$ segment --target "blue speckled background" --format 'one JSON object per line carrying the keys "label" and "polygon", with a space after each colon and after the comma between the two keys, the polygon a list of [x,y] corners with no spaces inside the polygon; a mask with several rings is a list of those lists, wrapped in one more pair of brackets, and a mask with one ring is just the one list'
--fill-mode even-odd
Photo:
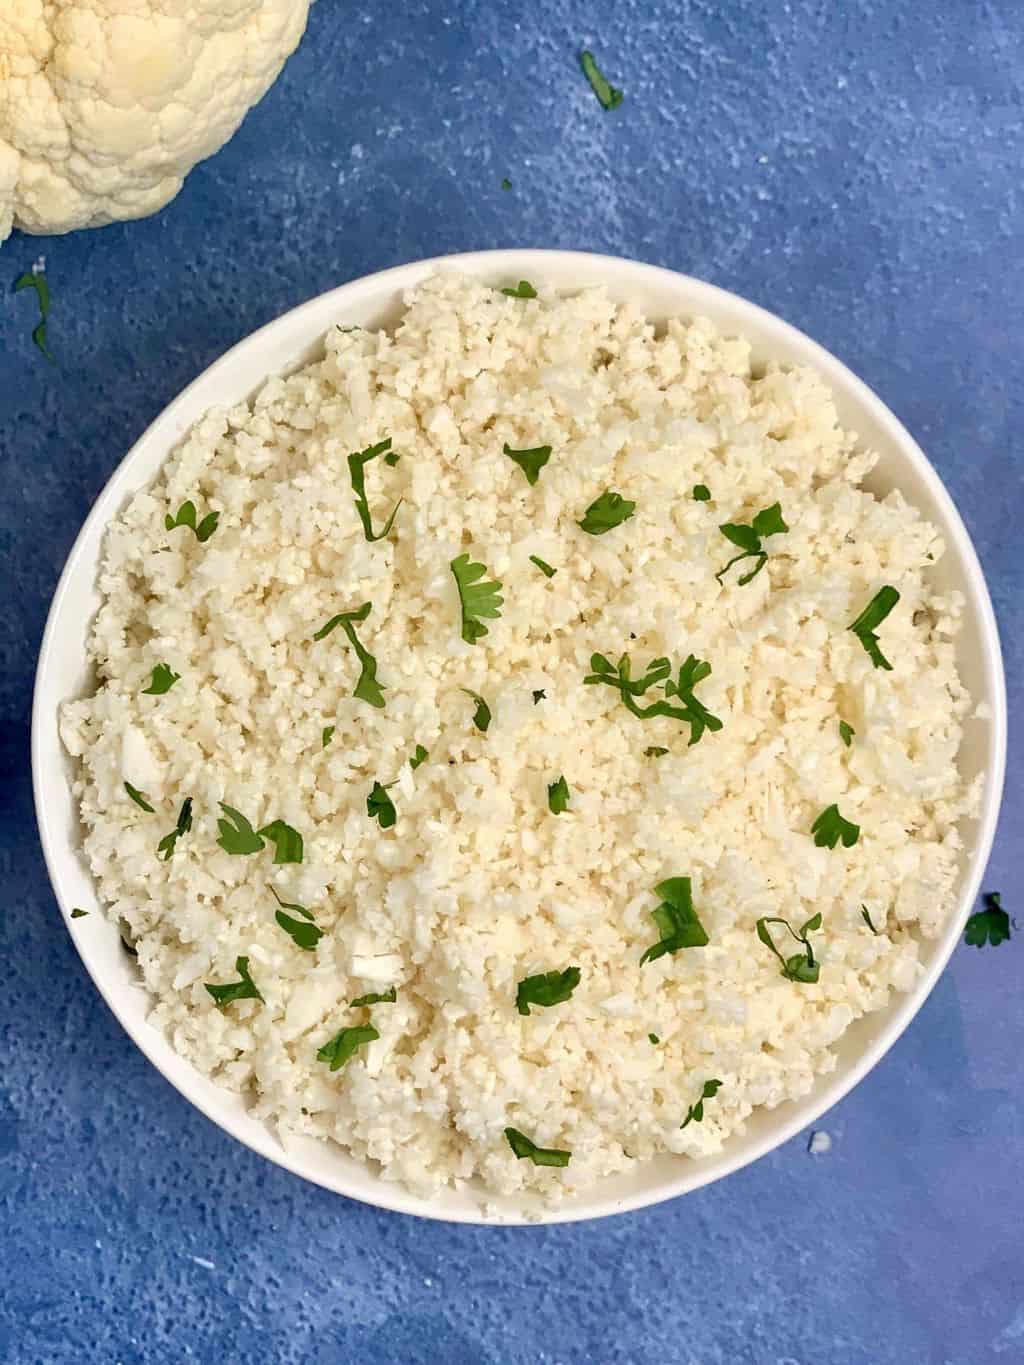
{"label": "blue speckled background", "polygon": [[[0,954],[0,1354],[9,1362],[268,1362],[478,1365],[674,1362],[684,1365],[1013,1365],[1024,1360],[1024,1015],[1024,934],[996,950],[961,949],[928,1004],[885,1062],[823,1122],[833,1150],[812,1158],[804,1137],[723,1183],[661,1208],[595,1224],[532,1231],[445,1227],[376,1212],[308,1186],[243,1150],[188,1107],[124,1037],[80,968],[49,891],[31,812],[27,737],[32,671],[49,598],[81,520],[123,452],[181,387],[239,337],[324,288],[385,266],[445,251],[505,245],[567,246],[635,256],[705,277],[758,301],[811,333],[863,375],[921,440],[960,505],[986,568],[1003,631],[1012,707],[1021,702],[1024,359],[1024,221],[1021,210],[1024,9],[1017,0],[788,0],[693,0],[689,3],[474,0],[386,5],[319,0],[302,47],[230,146],[192,175],[179,199],[153,219],[62,239],[12,238],[0,251],[0,558],[6,595],[0,639]],[[1020,912],[1022,759],[1016,747],[988,884]],[[34,300],[5,287],[42,252],[54,295],[51,370],[30,344]],[[575,67],[580,45],[591,45],[627,101],[604,114]]]}

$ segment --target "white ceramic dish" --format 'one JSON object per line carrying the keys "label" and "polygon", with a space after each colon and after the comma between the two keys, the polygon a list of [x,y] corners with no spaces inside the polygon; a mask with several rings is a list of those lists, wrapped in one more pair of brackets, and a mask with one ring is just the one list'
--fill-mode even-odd
{"label": "white ceramic dish", "polygon": [[[441,258],[400,267],[344,285],[293,310],[237,345],[186,389],[147,430],[114,473],[80,532],[55,593],[41,649],[34,695],[32,761],[36,810],[47,866],[70,934],[99,991],[133,1040],[180,1092],[223,1129],[269,1159],[333,1191],[400,1212],[464,1222],[482,1222],[485,1197],[495,1217],[506,1222],[579,1220],[634,1209],[688,1192],[747,1165],[818,1119],[877,1063],[918,1011],[954,949],[979,888],[996,824],[1005,763],[1006,701],[999,642],[989,595],[970,539],[947,492],[917,444],[878,398],[830,354],[792,327],[742,299],[694,279],[632,261],[579,253],[509,250]],[[553,1211],[493,1198],[476,1189],[455,1190],[432,1202],[414,1196],[334,1146],[307,1139],[281,1141],[247,1113],[242,1101],[193,1070],[146,1021],[149,1003],[115,929],[100,912],[71,921],[72,906],[97,907],[96,893],[79,850],[80,830],[69,786],[71,766],[57,739],[58,704],[87,686],[86,637],[99,600],[95,582],[104,530],[130,495],[151,481],[165,458],[196,420],[211,406],[232,404],[249,396],[265,377],[292,369],[317,355],[319,339],[335,321],[374,327],[391,324],[399,317],[403,291],[438,267],[456,267],[497,284],[537,278],[566,290],[603,282],[615,297],[632,300],[653,319],[699,313],[752,341],[757,359],[772,357],[816,366],[833,389],[842,422],[882,455],[869,483],[879,494],[896,485],[943,532],[949,550],[936,571],[942,586],[960,588],[969,604],[959,652],[960,672],[976,700],[987,703],[989,719],[968,721],[962,753],[964,771],[986,774],[980,818],[967,826],[958,909],[943,936],[923,948],[924,974],[915,990],[853,1026],[840,1043],[838,1065],[804,1100],[755,1115],[743,1136],[715,1158],[698,1161],[664,1156]]]}

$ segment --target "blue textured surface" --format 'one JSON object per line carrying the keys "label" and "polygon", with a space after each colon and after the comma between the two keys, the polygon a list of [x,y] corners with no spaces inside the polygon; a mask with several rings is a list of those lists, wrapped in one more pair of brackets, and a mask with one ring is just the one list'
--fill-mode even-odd
{"label": "blue textured surface", "polygon": [[[54,296],[51,338],[60,366],[52,371],[31,346],[32,298],[0,291],[0,562],[8,595],[0,637],[0,954],[0,1247],[0,1355],[9,1362],[442,1362],[446,1365],[663,1361],[691,1365],[1004,1365],[1024,1361],[1024,1239],[1021,1198],[1024,934],[997,950],[960,950],[926,1007],[886,1061],[823,1122],[834,1149],[811,1158],[803,1138],[723,1183],[658,1209],[596,1224],[539,1230],[454,1229],[376,1212],[307,1186],[234,1144],[189,1107],[132,1047],[91,987],[58,920],[29,809],[28,726],[32,671],[50,594],[85,512],[127,447],[178,390],[231,343],[304,298],[377,268],[440,252],[503,245],[567,246],[630,255],[700,275],[754,299],[806,329],[860,372],[922,441],[961,508],[983,559],[1001,620],[1013,708],[1022,700],[1024,602],[1017,532],[1022,516],[1024,224],[1020,211],[1024,12],[1018,0],[947,0],[936,7],[870,0],[700,0],[679,4],[482,0],[357,6],[319,0],[301,51],[228,148],[192,175],[179,199],[154,219],[63,239],[12,238],[0,251],[0,285],[44,253]],[[1013,752],[1003,822],[987,883],[1020,909],[1022,764]],[[617,112],[603,114],[575,66],[586,42],[627,97]]]}

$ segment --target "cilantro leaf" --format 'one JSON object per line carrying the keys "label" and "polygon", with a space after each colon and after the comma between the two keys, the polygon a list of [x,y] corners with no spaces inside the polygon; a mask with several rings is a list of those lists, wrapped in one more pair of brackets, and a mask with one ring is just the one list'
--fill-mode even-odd
{"label": "cilantro leaf", "polygon": [[365,994],[350,1001],[350,1007],[366,1007],[383,1003],[395,1003],[397,998],[396,987],[391,987],[386,992]]}
{"label": "cilantro leaf", "polygon": [[532,555],[528,558],[535,566],[539,568],[544,575],[549,579],[553,577],[557,571],[538,556]]}
{"label": "cilantro leaf", "polygon": [[[305,907],[296,903],[288,903],[283,901],[272,884],[267,883],[267,887],[281,908],[275,912],[275,919],[279,926],[290,935],[298,947],[308,951],[313,951],[324,933],[313,921],[315,916]],[[283,912],[291,909],[304,917],[305,923]]]}
{"label": "cilantro leaf", "polygon": [[178,838],[192,829],[192,811],[193,801],[190,796],[184,800],[179,812],[175,829],[161,839],[158,845],[157,854],[162,860],[167,861],[173,855]]}
{"label": "cilantro leaf", "polygon": [[500,188],[505,191],[509,191],[513,188],[512,181],[508,177],[504,177],[501,182]]}
{"label": "cilantro leaf", "polygon": [[248,970],[249,960],[247,956],[236,957],[235,968],[241,980],[223,985],[204,984],[205,988],[221,1009],[234,1001],[253,998],[263,1002],[263,998],[251,977]]}
{"label": "cilantro leaf", "polygon": [[547,789],[549,810],[556,815],[564,812],[568,807],[570,799],[570,792],[564,776],[560,776],[555,783],[549,784]]}
{"label": "cilantro leaf", "polygon": [[703,1086],[701,1096],[697,1102],[689,1107],[687,1114],[680,1128],[684,1128],[692,1122],[702,1122],[704,1114],[703,1100],[715,1097],[722,1084],[720,1080],[712,1079],[705,1082]]}
{"label": "cilantro leaf", "polygon": [[661,746],[649,746],[644,751],[644,757],[659,757],[669,753],[669,749]]}
{"label": "cilantro leaf", "polygon": [[503,453],[512,459],[521,469],[525,476],[528,483],[532,486],[536,484],[540,473],[550,458],[552,447],[547,445],[536,448],[513,450],[506,441],[503,446]]}
{"label": "cilantro leaf", "polygon": [[850,848],[858,842],[860,827],[842,817],[836,804],[832,804],[821,812],[812,824],[811,831],[814,837],[815,846],[835,849],[841,838],[844,848]]}
{"label": "cilantro leaf", "polygon": [[873,924],[870,914],[866,906],[862,904],[862,918],[872,934],[877,935],[878,931]]}
{"label": "cilantro leaf", "polygon": [[391,439],[387,438],[383,441],[371,446],[360,452],[354,452],[348,455],[347,460],[355,501],[355,506],[367,541],[372,543],[382,539],[388,535],[403,499],[396,503],[380,532],[374,535],[365,489],[365,467],[367,463],[391,450]]}
{"label": "cilantro leaf", "polygon": [[169,514],[165,516],[165,529],[169,531],[183,526],[191,529],[200,543],[205,543],[210,539],[217,527],[219,520],[219,512],[210,512],[197,524],[197,515],[194,503],[190,500],[185,500],[174,517]]}
{"label": "cilantro leaf", "polygon": [[48,280],[43,272],[30,271],[22,274],[15,282],[13,292],[19,292],[24,289],[31,289],[36,293],[40,319],[31,334],[33,342],[48,361],[52,364],[57,363],[49,348],[47,336],[47,323],[50,310],[50,294]]}
{"label": "cilantro leaf", "polygon": [[153,808],[145,798],[144,794],[127,781],[124,781],[124,786],[127,793],[131,800],[147,813],[155,813]]}
{"label": "cilantro leaf", "polygon": [[623,99],[623,92],[609,83],[599,68],[593,55],[589,50],[582,50],[579,59],[582,70],[604,110],[608,111],[620,105]]}
{"label": "cilantro leaf", "polygon": [[658,1035],[652,1032],[648,1034],[648,1038],[652,1045],[657,1045],[660,1043],[660,1039]]}
{"label": "cilantro leaf", "polygon": [[450,568],[456,583],[459,595],[461,615],[461,636],[466,643],[474,644],[488,632],[488,628],[482,624],[482,618],[495,619],[500,617],[504,599],[500,594],[502,584],[497,581],[479,581],[487,572],[483,564],[472,562],[467,552],[450,561]]}
{"label": "cilantro leaf", "polygon": [[467,688],[459,689],[471,697],[476,703],[473,719],[473,723],[481,732],[486,733],[491,722],[492,714],[487,702],[477,693]]}
{"label": "cilantro leaf", "polygon": [[260,852],[264,847],[264,841],[253,829],[249,821],[239,812],[225,803],[219,802],[220,807],[228,818],[218,818],[219,837],[216,843],[229,854],[244,855]]}
{"label": "cilantro leaf", "polygon": [[150,685],[142,690],[143,695],[164,695],[179,680],[181,675],[174,672],[167,664],[161,663],[152,668],[152,679]]}
{"label": "cilantro leaf", "polygon": [[757,513],[751,524],[727,523],[720,525],[719,530],[729,541],[740,549],[741,553],[735,556],[715,576],[719,583],[732,565],[748,558],[756,558],[757,562],[753,570],[737,579],[740,586],[746,585],[762,570],[769,557],[763,546],[763,538],[790,530],[783,518],[780,503],[776,503]]}
{"label": "cilantro leaf", "polygon": [[1001,893],[995,892],[984,895],[984,909],[975,913],[968,919],[965,930],[965,944],[972,946],[981,947],[986,945],[997,946],[1011,938],[1011,926],[1009,914],[1001,907]]}
{"label": "cilantro leaf", "polygon": [[304,848],[302,835],[292,827],[279,819],[276,819],[257,831],[257,837],[264,837],[273,843],[275,847],[274,863],[278,865],[290,863],[302,863]]}
{"label": "cilantro leaf", "polygon": [[565,1167],[569,1165],[572,1153],[562,1150],[540,1148],[521,1132],[508,1126],[504,1131],[504,1135],[517,1159],[529,1159],[535,1166],[556,1167]]}
{"label": "cilantro leaf", "polygon": [[855,730],[844,720],[840,720],[839,725],[839,731],[842,742],[846,747],[850,747],[852,740],[856,734]]}
{"label": "cilantro leaf", "polygon": [[530,1006],[548,1007],[568,1001],[581,979],[580,968],[570,967],[562,971],[553,971],[528,977],[518,983],[516,999],[516,1006],[520,1015],[530,1016]]}
{"label": "cilantro leaf", "polygon": [[70,914],[70,918],[75,919],[85,917],[87,916],[89,912],[76,907],[71,910]]}
{"label": "cilantro leaf", "polygon": [[891,671],[892,666],[879,648],[878,639],[875,629],[888,616],[900,599],[900,593],[894,588],[886,584],[879,590],[848,629],[855,634],[870,657],[875,668],[880,668]]}
{"label": "cilantro leaf", "polygon": [[544,689],[536,689],[532,691],[533,704],[536,705],[541,701],[546,699],[546,693]]}
{"label": "cilantro leaf", "polygon": [[366,602],[358,609],[333,616],[312,637],[314,641],[321,641],[340,625],[355,653],[361,670],[352,695],[379,709],[385,707],[384,687],[377,679],[377,660],[361,643],[355,632],[355,623],[366,621],[372,610],[372,603]]}
{"label": "cilantro leaf", "polygon": [[693,908],[691,882],[689,876],[668,879],[656,885],[653,892],[662,898],[660,904],[651,912],[661,933],[659,941],[644,952],[640,960],[641,966],[668,953],[673,954],[684,948],[706,946],[709,938]]}
{"label": "cilantro leaf", "polygon": [[[805,922],[798,932],[792,929],[787,920],[777,917],[762,917],[756,921],[756,932],[761,942],[770,948],[782,965],[781,974],[787,979],[806,984],[816,983],[819,978],[819,965],[815,958],[807,934],[820,929],[822,921],[821,913],[817,913]],[[786,958],[782,956],[775,944],[768,926],[774,924],[782,924],[796,941],[803,945],[803,951]]]}
{"label": "cilantro leaf", "polygon": [[325,749],[331,741],[336,729],[335,725],[324,726],[322,733],[322,749]]}
{"label": "cilantro leaf", "polygon": [[693,486],[692,493],[693,500],[703,502],[711,500],[711,493],[707,486],[703,484],[697,484]]}
{"label": "cilantro leaf", "polygon": [[374,781],[371,792],[367,799],[367,812],[370,817],[378,819],[381,830],[392,828],[395,824],[397,817],[396,809],[391,799],[387,794],[388,788],[381,785],[378,781]]}
{"label": "cilantro leaf", "polygon": [[362,1025],[342,1028],[331,1040],[317,1051],[317,1060],[328,1063],[332,1072],[336,1071],[346,1064],[359,1048],[379,1039],[380,1033],[371,1025]]}
{"label": "cilantro leaf", "polygon": [[525,280],[520,280],[516,287],[505,287],[500,291],[507,296],[520,299],[535,299],[537,296],[537,292],[530,282]]}
{"label": "cilantro leaf", "polygon": [[614,491],[608,490],[603,493],[587,508],[583,518],[577,523],[584,532],[595,536],[604,534],[622,524],[633,516],[636,503],[626,499]]}
{"label": "cilantro leaf", "polygon": [[414,771],[429,757],[429,753],[421,744],[417,744],[413,756],[409,761],[410,768]]}
{"label": "cilantro leaf", "polygon": [[[665,658],[651,660],[644,676],[636,680],[632,679],[630,657],[623,654],[614,668],[605,656],[595,653],[591,658],[591,673],[585,676],[584,684],[606,684],[618,690],[623,703],[631,713],[641,719],[648,719],[654,716],[667,716],[687,723],[690,727],[689,747],[699,742],[705,731],[718,732],[722,727],[722,721],[712,714],[694,695],[694,688],[713,672],[710,664],[690,654],[680,668],[677,681],[671,680],[671,662]],[[662,684],[664,688],[665,699],[656,701],[645,707],[640,707],[635,699],[651,688]],[[683,705],[674,707],[669,699],[676,696]]]}

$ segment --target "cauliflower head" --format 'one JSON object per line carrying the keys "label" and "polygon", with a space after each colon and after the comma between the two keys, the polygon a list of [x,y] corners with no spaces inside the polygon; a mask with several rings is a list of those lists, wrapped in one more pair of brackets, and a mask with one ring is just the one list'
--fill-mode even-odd
{"label": "cauliflower head", "polygon": [[145,216],[163,207],[178,193],[190,168],[215,152],[233,135],[248,109],[262,97],[303,35],[310,0],[0,0],[0,243],[15,226],[29,233],[52,234]]}

